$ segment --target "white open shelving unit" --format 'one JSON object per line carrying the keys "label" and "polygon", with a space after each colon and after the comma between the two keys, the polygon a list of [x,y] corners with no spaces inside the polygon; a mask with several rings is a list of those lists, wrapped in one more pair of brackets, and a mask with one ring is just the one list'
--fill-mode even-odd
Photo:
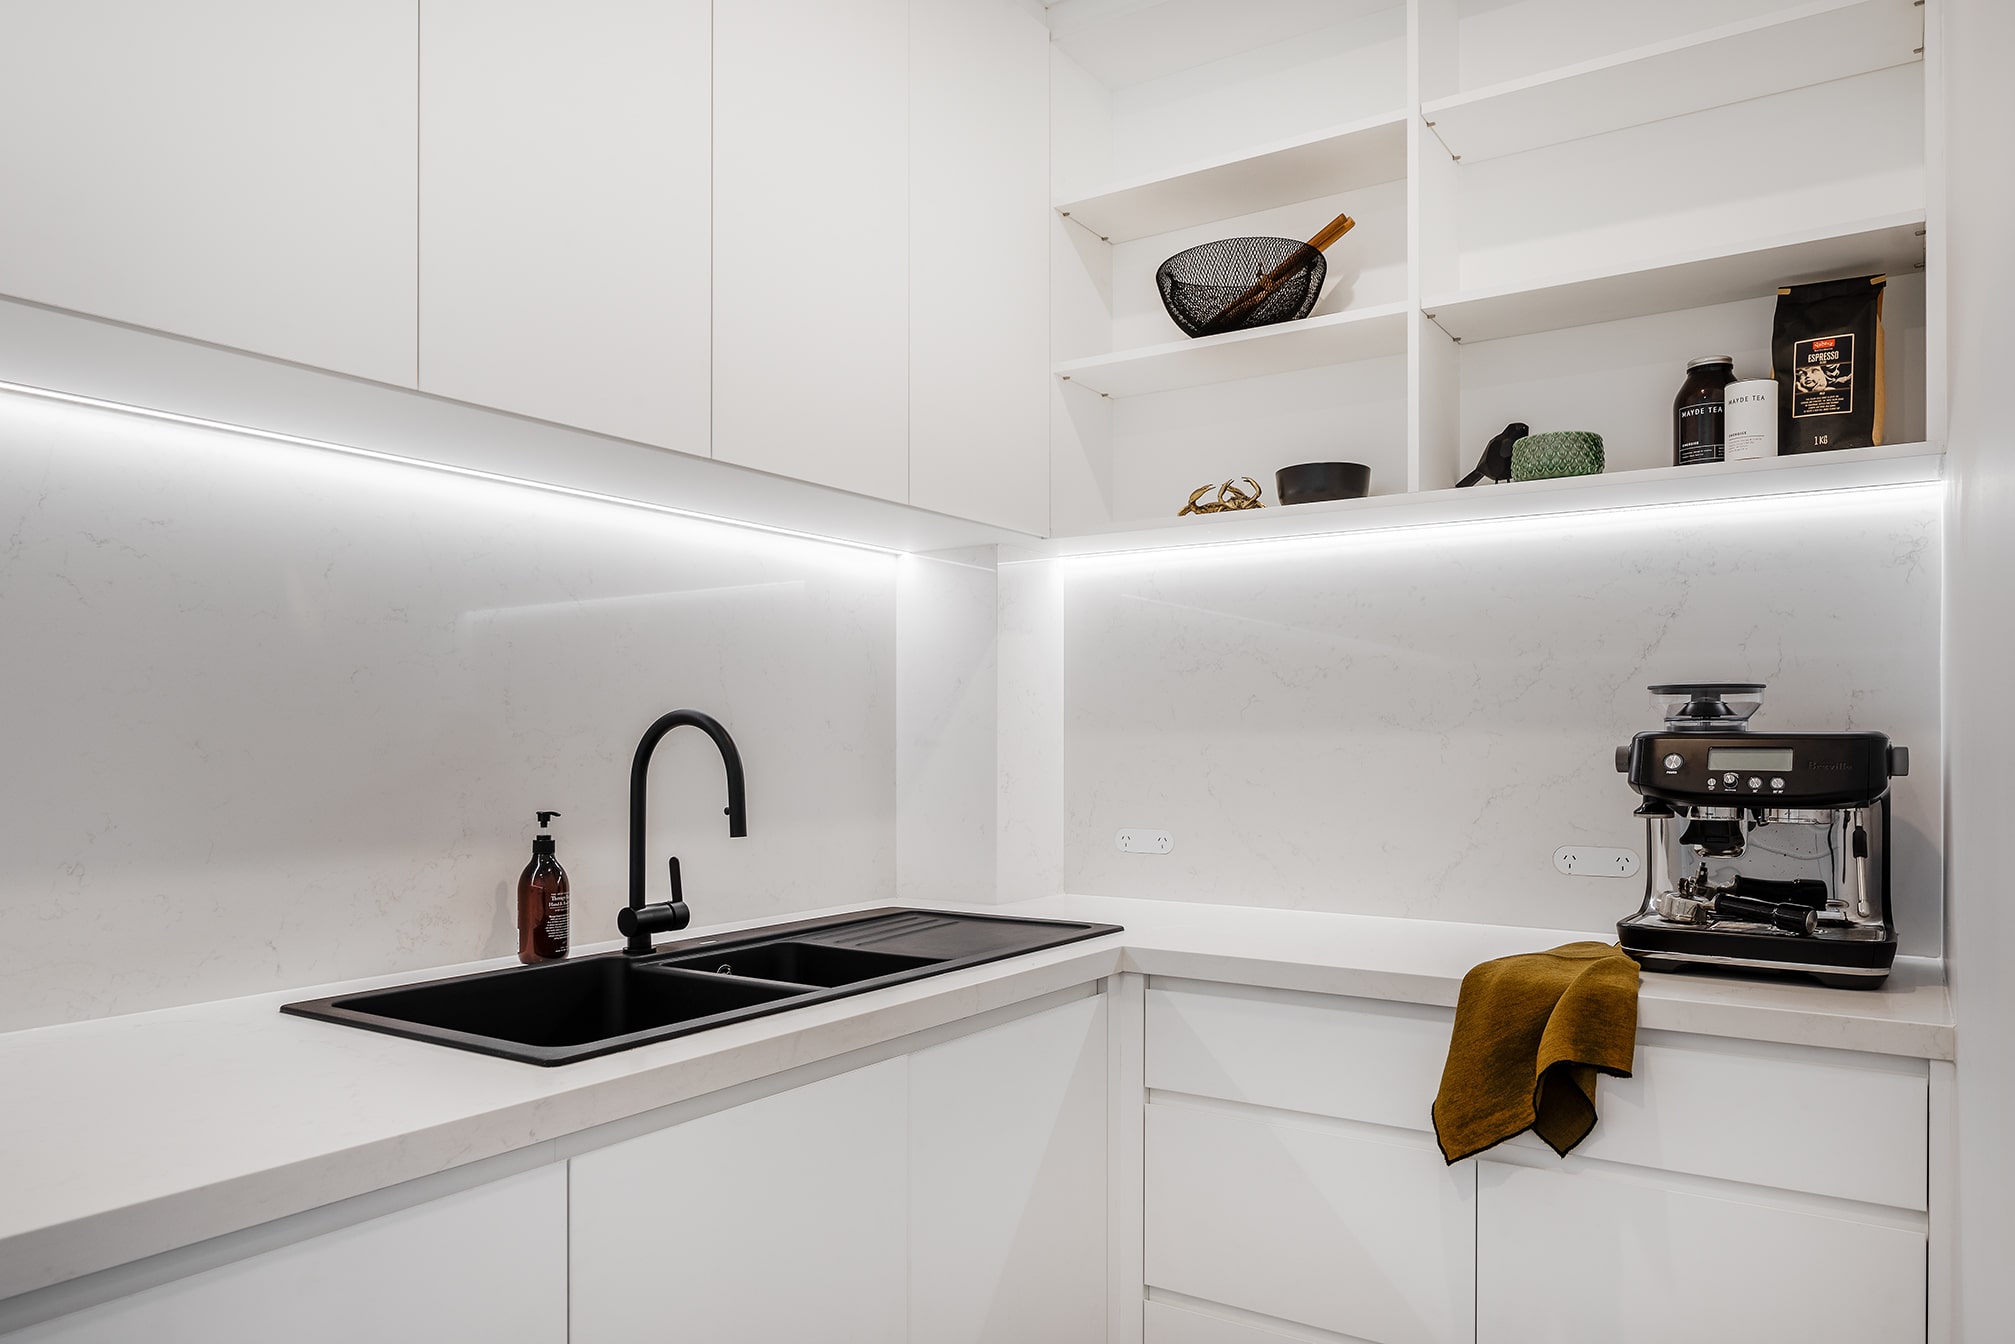
{"label": "white open shelving unit", "polygon": [[[1821,488],[1821,483],[1937,477],[1941,466],[1943,277],[1930,242],[1942,207],[1935,54],[1925,52],[1925,5],[1908,0],[1697,0],[1683,10],[1640,0],[1053,0],[1053,530],[1061,548],[1098,550],[1385,525],[1389,515],[1468,517],[1556,502],[1573,509]],[[1882,448],[1707,469],[1670,467],[1670,405],[1689,357],[1731,352],[1742,376],[1766,376],[1772,304],[1779,284],[1884,271],[1890,419]],[[1250,233],[1307,236],[1342,209],[1360,224],[1330,251],[1330,284],[1308,320],[1190,341],[1162,314],[1152,275],[1162,259],[1198,242]],[[1510,421],[1604,433],[1610,466],[1602,477],[1452,493],[1491,435]],[[1273,469],[1309,459],[1370,463],[1373,497],[1283,510],[1272,504]],[[1248,475],[1264,482],[1267,510],[1178,519],[1175,512],[1199,484]]]}

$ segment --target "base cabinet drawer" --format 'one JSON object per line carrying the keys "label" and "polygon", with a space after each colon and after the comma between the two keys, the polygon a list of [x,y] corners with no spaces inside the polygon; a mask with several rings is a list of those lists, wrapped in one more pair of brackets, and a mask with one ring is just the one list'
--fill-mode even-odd
{"label": "base cabinet drawer", "polygon": [[1150,1104],[1146,1110],[1145,1277],[1150,1287],[1380,1344],[1450,1344],[1471,1339],[1474,1259],[1473,1169],[1446,1167],[1429,1135],[1186,1104]]}
{"label": "base cabinet drawer", "polygon": [[1453,1014],[1446,1009],[1327,996],[1189,985],[1151,987],[1147,994],[1146,1082],[1152,1088],[1425,1131],[1449,1044]]}
{"label": "base cabinet drawer", "polygon": [[1298,1344],[1297,1336],[1285,1334],[1241,1320],[1235,1320],[1204,1310],[1195,1310],[1162,1301],[1149,1301],[1143,1307],[1143,1344]]}
{"label": "base cabinet drawer", "polygon": [[1477,1163],[1477,1344],[1584,1344],[1588,1341],[1628,1340],[1635,1344],[1779,1344],[1793,1340],[1848,1344],[1921,1344],[1925,1337],[1926,1236],[1921,1215],[1578,1162],[1543,1169],[1484,1160]]}

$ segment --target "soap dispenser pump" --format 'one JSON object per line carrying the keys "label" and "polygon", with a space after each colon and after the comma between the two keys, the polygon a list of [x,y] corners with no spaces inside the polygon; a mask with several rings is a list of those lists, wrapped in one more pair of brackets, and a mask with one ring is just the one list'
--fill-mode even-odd
{"label": "soap dispenser pump", "polygon": [[548,831],[550,819],[562,815],[555,811],[538,811],[536,815],[541,833],[534,839],[532,858],[520,876],[518,890],[519,959],[527,964],[559,960],[569,955],[569,879],[555,856],[555,843]]}

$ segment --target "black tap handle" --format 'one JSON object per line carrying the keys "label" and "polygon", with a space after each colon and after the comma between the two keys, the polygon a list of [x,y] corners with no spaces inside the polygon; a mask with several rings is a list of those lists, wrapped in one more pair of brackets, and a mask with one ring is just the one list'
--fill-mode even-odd
{"label": "black tap handle", "polygon": [[669,882],[671,894],[671,902],[676,905],[683,905],[683,898],[680,865],[678,858],[674,856],[669,859]]}

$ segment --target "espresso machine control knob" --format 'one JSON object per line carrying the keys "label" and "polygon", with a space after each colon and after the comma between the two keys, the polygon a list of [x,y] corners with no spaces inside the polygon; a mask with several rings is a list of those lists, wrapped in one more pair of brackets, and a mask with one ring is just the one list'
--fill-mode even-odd
{"label": "espresso machine control knob", "polygon": [[1663,764],[1668,771],[1677,771],[1683,765],[1683,757],[1677,752],[1666,754]]}

